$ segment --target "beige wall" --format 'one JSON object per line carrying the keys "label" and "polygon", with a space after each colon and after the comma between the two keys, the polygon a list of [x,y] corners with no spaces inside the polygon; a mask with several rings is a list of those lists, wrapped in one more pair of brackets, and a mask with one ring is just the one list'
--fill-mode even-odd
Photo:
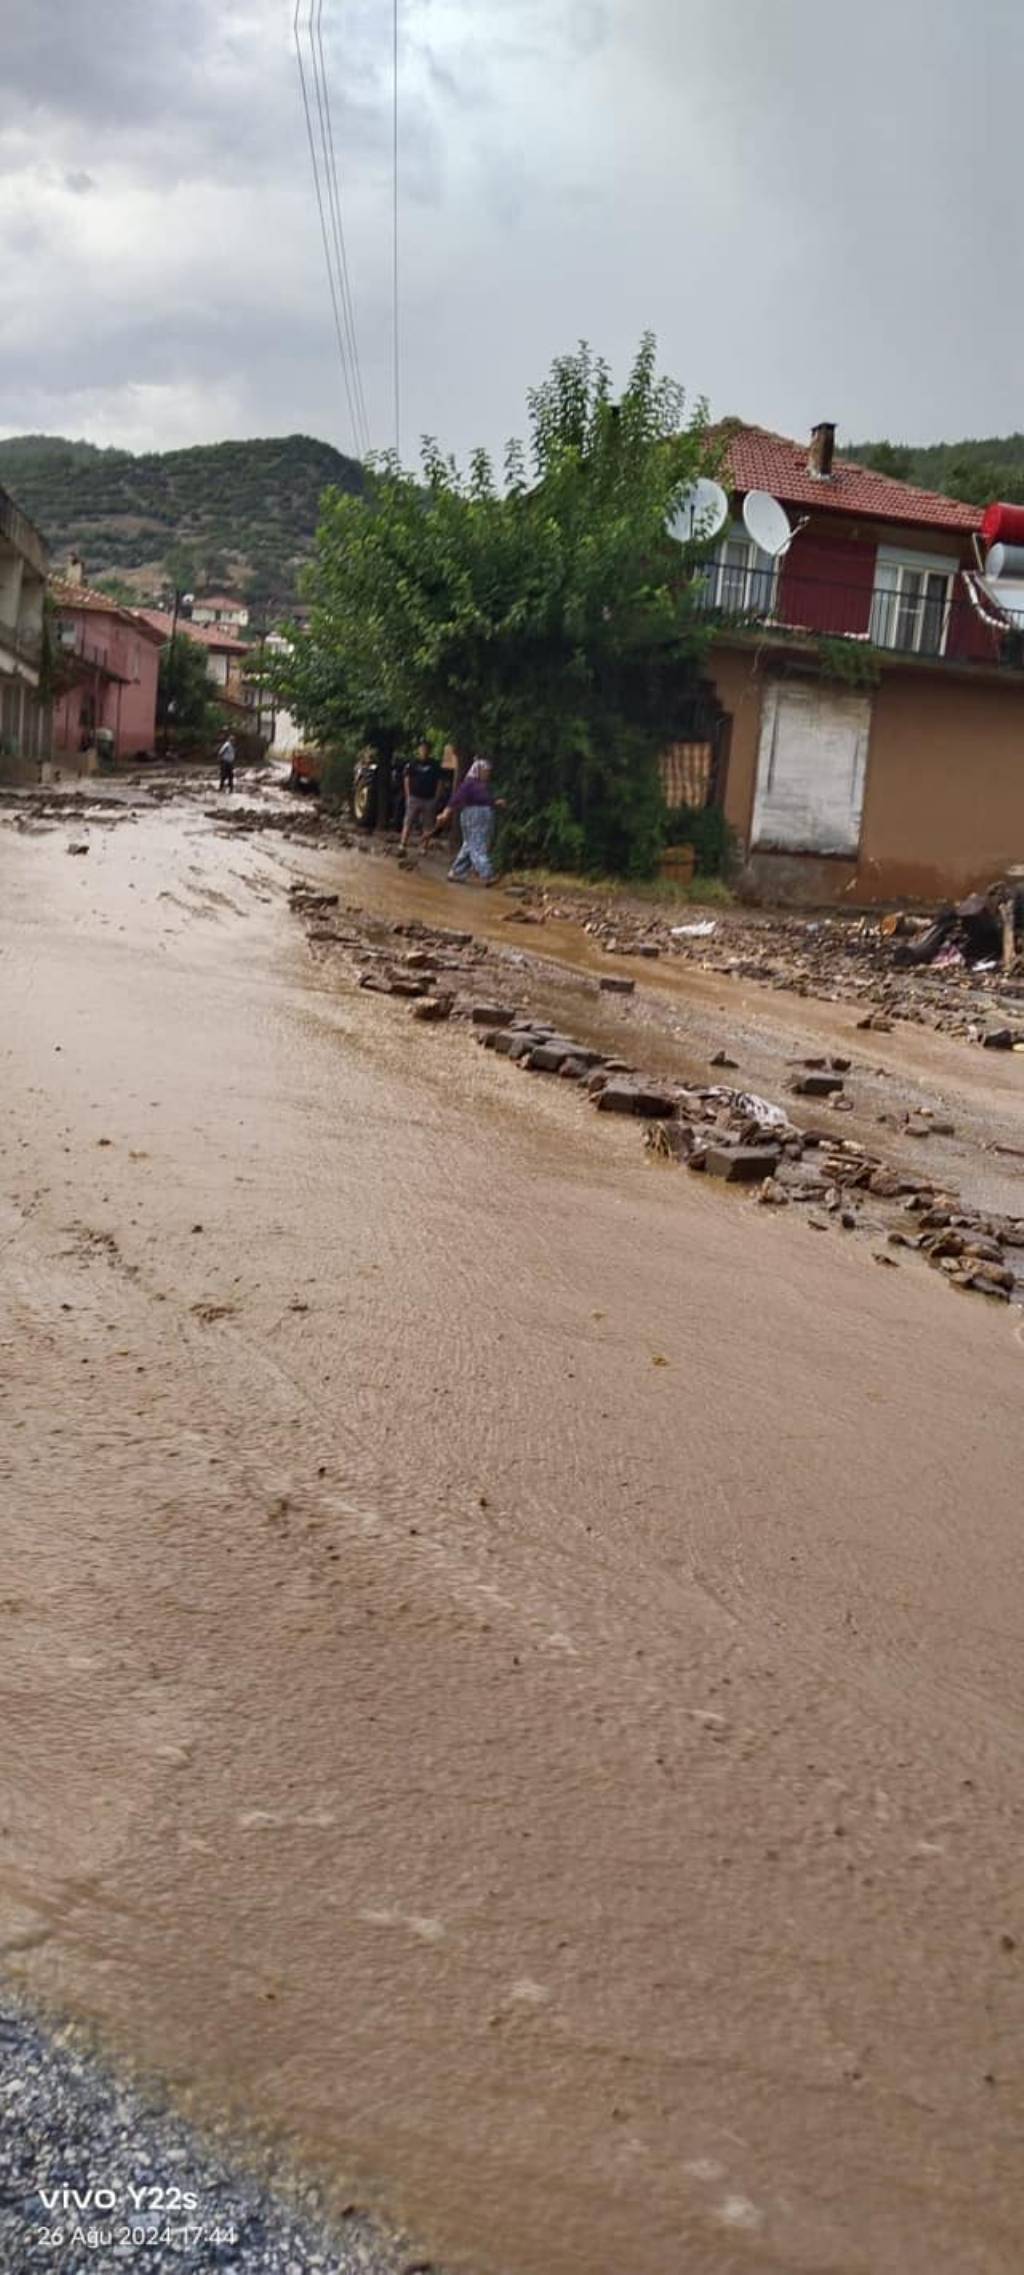
{"label": "beige wall", "polygon": [[[842,898],[847,904],[906,898],[938,899],[956,897],[1003,874],[1010,865],[1024,863],[1024,678],[993,680],[977,675],[884,666],[874,701],[858,862],[758,854],[752,867],[765,892],[820,902]],[[754,646],[728,650],[715,646],[709,672],[732,726],[725,804],[728,819],[746,843],[753,809],[764,680]]]}
{"label": "beige wall", "polygon": [[1000,682],[911,672],[887,671],[876,696],[869,753],[858,878],[863,897],[955,896],[1001,876],[1010,865],[1024,862],[1024,683],[1017,679]]}

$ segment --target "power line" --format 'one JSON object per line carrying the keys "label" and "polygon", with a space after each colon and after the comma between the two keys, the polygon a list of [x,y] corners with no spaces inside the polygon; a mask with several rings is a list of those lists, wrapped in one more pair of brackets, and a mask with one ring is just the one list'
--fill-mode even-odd
{"label": "power line", "polygon": [[399,0],[393,0],[393,43],[392,72],[393,88],[392,151],[393,191],[392,234],[393,301],[393,367],[395,451],[400,456],[401,443],[400,295],[399,286]]}
{"label": "power line", "polygon": [[[332,251],[331,239],[321,186],[319,166],[300,37],[300,16],[301,0],[296,0],[293,29],[296,56],[313,173],[313,183],[319,217],[340,361],[357,453],[362,456],[365,450],[345,337]],[[313,0],[310,0],[310,23],[312,19]]]}
{"label": "power line", "polygon": [[323,42],[323,0],[316,0],[316,50],[313,46],[313,0],[310,0],[310,50],[313,62],[335,253],[336,272],[355,397],[361,427],[363,455],[369,448],[369,429],[362,383],[354,305],[347,257],[328,79]]}

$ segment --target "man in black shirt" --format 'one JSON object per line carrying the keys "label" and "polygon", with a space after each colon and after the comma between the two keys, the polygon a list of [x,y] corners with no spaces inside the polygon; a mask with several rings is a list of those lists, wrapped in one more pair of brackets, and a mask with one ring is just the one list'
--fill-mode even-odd
{"label": "man in black shirt", "polygon": [[400,843],[402,850],[407,850],[414,825],[418,822],[422,835],[427,838],[433,825],[442,770],[439,762],[433,757],[427,739],[420,739],[414,756],[404,770],[405,811]]}

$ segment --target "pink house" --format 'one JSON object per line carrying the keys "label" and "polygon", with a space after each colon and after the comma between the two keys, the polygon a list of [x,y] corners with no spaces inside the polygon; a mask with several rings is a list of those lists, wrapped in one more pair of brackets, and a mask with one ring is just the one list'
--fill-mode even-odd
{"label": "pink house", "polygon": [[56,688],[53,713],[53,754],[78,754],[94,745],[98,731],[110,731],[115,755],[124,759],[155,750],[158,670],[163,636],[130,610],[83,583],[59,577],[51,580],[52,626]]}

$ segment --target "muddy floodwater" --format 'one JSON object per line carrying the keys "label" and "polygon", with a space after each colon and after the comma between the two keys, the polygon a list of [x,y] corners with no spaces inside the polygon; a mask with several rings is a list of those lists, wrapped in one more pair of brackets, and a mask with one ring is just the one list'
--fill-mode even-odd
{"label": "muddy floodwater", "polygon": [[[310,866],[294,846],[221,837],[195,806],[89,828],[0,832],[0,1300],[3,1308],[0,1563],[0,1943],[5,1967],[38,2003],[89,2022],[115,2054],[168,2080],[190,2112],[269,2137],[337,2192],[408,2223],[438,2267],[502,2275],[1004,2275],[1021,2267],[1024,1363],[1020,1310],[957,1296],[915,1264],[879,1271],[870,1252],[646,1162],[636,1128],[587,1113],[571,1085],[523,1080],[455,1025],[429,1029],[314,958],[285,908],[288,880]],[[507,906],[341,853],[318,860],[351,893],[496,932]]]}

